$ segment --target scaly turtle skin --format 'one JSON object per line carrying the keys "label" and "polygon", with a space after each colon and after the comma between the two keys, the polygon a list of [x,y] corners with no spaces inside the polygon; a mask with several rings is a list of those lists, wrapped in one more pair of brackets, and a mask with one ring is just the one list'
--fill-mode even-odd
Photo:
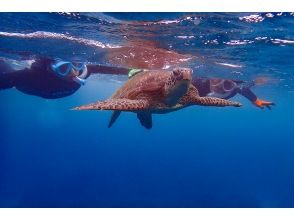
{"label": "scaly turtle skin", "polygon": [[193,105],[216,106],[230,106],[241,107],[240,103],[222,99],[210,97],[200,97],[197,88],[193,86],[191,82],[192,76],[192,70],[188,68],[178,68],[171,71],[165,70],[145,71],[136,75],[131,78],[111,96],[111,98],[105,101],[98,101],[94,103],[74,108],[74,110],[114,110],[113,114],[110,121],[109,126],[110,127],[120,115],[121,111],[135,112],[142,125],[148,129],[152,128],[152,113],[162,114],[178,110],[185,107]]}

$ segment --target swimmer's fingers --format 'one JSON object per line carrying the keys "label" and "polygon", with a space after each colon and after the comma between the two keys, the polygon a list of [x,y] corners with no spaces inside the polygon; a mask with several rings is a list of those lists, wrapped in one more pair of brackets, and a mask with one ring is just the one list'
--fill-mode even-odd
{"label": "swimmer's fingers", "polygon": [[254,103],[256,106],[262,109],[264,109],[264,107],[267,107],[270,111],[271,109],[271,107],[275,105],[275,103],[259,99],[257,99]]}
{"label": "swimmer's fingers", "polygon": [[275,106],[275,103],[271,102],[269,102],[265,105],[270,111],[272,108],[272,106]]}

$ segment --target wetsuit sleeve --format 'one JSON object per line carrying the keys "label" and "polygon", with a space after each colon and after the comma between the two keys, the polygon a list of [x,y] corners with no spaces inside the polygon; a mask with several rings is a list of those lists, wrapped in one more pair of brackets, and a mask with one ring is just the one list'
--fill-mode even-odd
{"label": "wetsuit sleeve", "polygon": [[252,102],[255,102],[257,100],[257,96],[250,90],[250,86],[251,87],[254,85],[251,83],[247,85],[245,85],[240,87],[238,92],[245,97]]}
{"label": "wetsuit sleeve", "polygon": [[97,65],[89,64],[91,65],[87,65],[88,75],[96,73],[103,74],[110,74],[127,75],[129,71],[129,69],[128,68],[118,67],[111,67],[107,66]]}

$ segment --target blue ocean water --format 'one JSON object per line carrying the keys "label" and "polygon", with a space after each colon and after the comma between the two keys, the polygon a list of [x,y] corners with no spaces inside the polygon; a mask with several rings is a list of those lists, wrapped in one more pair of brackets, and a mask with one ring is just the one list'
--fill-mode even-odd
{"label": "blue ocean water", "polygon": [[106,128],[111,112],[69,111],[72,107],[107,98],[128,79],[124,76],[100,75],[91,76],[86,85],[70,96],[60,99],[50,100],[24,94],[14,89],[0,91],[0,207],[294,207],[294,144],[293,140],[294,84],[293,72],[294,62],[294,19],[292,13],[15,13],[0,13],[0,57],[14,62],[29,57],[42,56],[107,64],[98,54],[103,51],[127,44],[134,39],[153,41],[163,48],[197,56],[198,60],[180,65],[191,67],[197,75],[212,77],[224,77],[249,81],[258,77],[266,77],[270,79],[269,83],[252,88],[259,98],[275,102],[276,106],[271,110],[257,108],[240,95],[232,99],[244,103],[242,108],[220,108],[195,106],[165,115],[154,115],[154,127],[150,130],[143,129],[133,113],[124,113],[111,129]]}

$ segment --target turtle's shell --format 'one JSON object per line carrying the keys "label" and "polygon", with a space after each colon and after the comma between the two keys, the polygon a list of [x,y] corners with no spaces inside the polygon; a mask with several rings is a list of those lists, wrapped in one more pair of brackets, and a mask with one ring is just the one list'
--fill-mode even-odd
{"label": "turtle's shell", "polygon": [[111,98],[114,99],[120,99],[124,98],[132,100],[138,99],[143,97],[146,98],[150,98],[153,100],[160,100],[164,98],[164,87],[165,85],[168,81],[172,73],[172,71],[164,70],[154,70],[150,71],[146,71],[139,73],[131,78],[121,87],[113,94]]}

